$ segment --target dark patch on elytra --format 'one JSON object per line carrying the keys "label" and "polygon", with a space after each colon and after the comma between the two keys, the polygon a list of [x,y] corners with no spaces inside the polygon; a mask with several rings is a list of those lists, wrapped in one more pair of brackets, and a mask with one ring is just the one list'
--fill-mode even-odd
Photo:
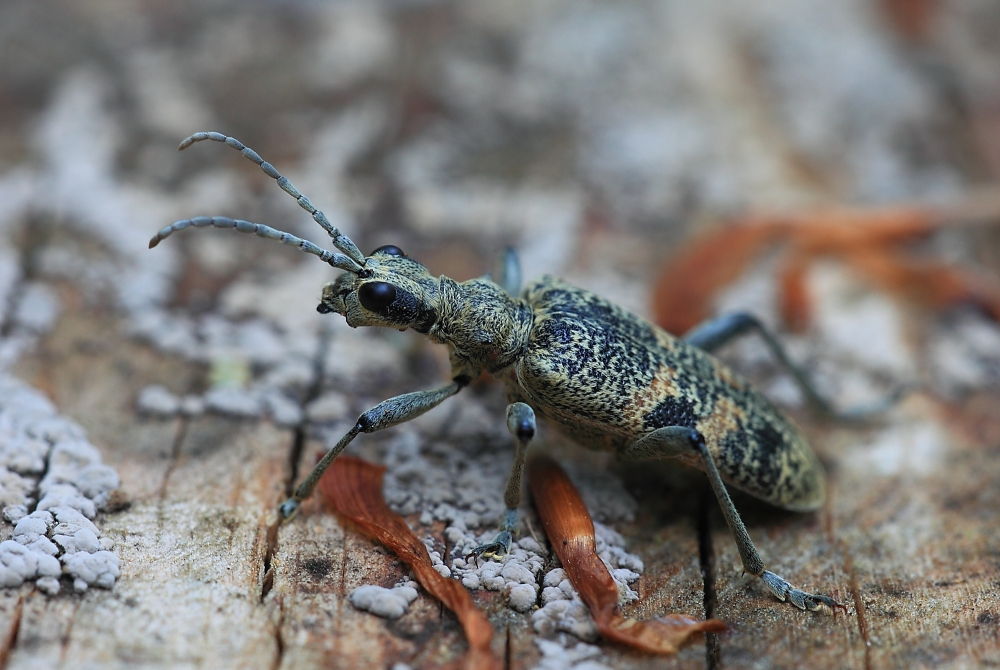
{"label": "dark patch on elytra", "polygon": [[[560,431],[583,446],[604,450],[618,450],[654,430],[670,425],[708,430],[705,436],[724,480],[776,505],[803,510],[817,504],[824,474],[795,426],[747,383],[706,352],[673,337],[618,306],[588,292],[547,277],[529,285],[523,294],[535,316],[526,351],[518,364],[515,394],[557,425]],[[709,420],[722,400],[734,404],[735,411],[726,413],[736,424]],[[647,413],[637,414],[637,400],[652,393]]]}
{"label": "dark patch on elytra", "polygon": [[693,403],[684,396],[670,396],[665,398],[651,411],[644,418],[644,425],[649,431],[670,426],[681,426],[689,428],[695,428],[699,418],[695,411]]}

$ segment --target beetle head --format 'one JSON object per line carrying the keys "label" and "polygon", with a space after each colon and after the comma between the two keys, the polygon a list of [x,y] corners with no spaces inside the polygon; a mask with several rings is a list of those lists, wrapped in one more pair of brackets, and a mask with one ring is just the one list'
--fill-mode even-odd
{"label": "beetle head", "polygon": [[367,258],[363,269],[358,273],[347,272],[324,286],[321,301],[317,308],[320,313],[340,313],[351,327],[376,326],[404,329],[410,328],[426,334],[437,319],[438,281],[423,265],[407,257],[398,247],[387,245],[377,249]]}

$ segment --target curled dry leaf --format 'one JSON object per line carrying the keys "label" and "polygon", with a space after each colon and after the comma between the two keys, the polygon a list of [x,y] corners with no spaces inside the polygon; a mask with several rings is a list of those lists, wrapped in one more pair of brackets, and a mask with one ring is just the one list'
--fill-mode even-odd
{"label": "curled dry leaf", "polygon": [[382,481],[385,468],[351,456],[341,455],[331,466],[319,483],[320,490],[329,508],[368,537],[381,543],[391,550],[412,568],[420,585],[456,614],[465,632],[470,648],[461,665],[465,670],[500,670],[500,660],[492,654],[490,648],[493,632],[486,618],[473,602],[469,593],[459,582],[444,577],[434,570],[427,549],[411,530],[404,519],[389,509],[382,496]]}
{"label": "curled dry leaf", "polygon": [[943,226],[960,222],[995,224],[1000,206],[992,198],[970,199],[967,206],[946,211],[923,207],[892,207],[877,209],[813,211],[769,216],[751,216],[699,235],[683,247],[659,277],[653,295],[655,321],[674,334],[682,334],[709,316],[715,294],[742,274],[753,260],[778,244],[785,248],[779,271],[779,303],[784,324],[793,330],[804,330],[810,321],[811,306],[805,280],[810,263],[823,256],[837,257],[874,285],[886,291],[938,309],[962,302],[976,304],[1000,321],[1000,284],[975,272],[931,260],[911,258],[897,248],[903,243],[926,235]]}
{"label": "curled dry leaf", "polygon": [[593,522],[577,490],[558,464],[549,457],[536,455],[528,463],[529,484],[535,504],[550,542],[571,582],[589,609],[601,634],[606,638],[647,652],[663,654],[675,653],[688,638],[699,632],[719,632],[725,630],[725,624],[715,619],[700,621],[684,615],[672,614],[665,618],[643,621],[623,618],[618,607],[618,589],[607,568],[597,554]]}

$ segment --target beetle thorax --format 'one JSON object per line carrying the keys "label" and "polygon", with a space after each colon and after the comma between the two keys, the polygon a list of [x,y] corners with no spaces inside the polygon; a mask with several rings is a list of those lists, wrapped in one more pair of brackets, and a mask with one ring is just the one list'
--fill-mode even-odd
{"label": "beetle thorax", "polygon": [[486,279],[475,279],[460,283],[442,276],[440,286],[441,292],[440,309],[437,322],[428,334],[433,339],[448,345],[452,352],[453,361],[470,370],[485,370],[492,373],[509,366],[525,350],[531,325],[531,310],[523,300],[512,298],[498,285]]}

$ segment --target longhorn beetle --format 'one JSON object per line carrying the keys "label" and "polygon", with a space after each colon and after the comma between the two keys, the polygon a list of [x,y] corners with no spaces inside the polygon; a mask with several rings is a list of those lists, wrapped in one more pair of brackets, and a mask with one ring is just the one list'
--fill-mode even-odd
{"label": "longhorn beetle", "polygon": [[411,420],[453,396],[485,370],[504,383],[507,402],[506,422],[515,442],[515,460],[504,491],[505,512],[494,540],[475,548],[470,556],[501,556],[509,551],[516,528],[526,450],[536,431],[536,412],[581,446],[613,452],[622,459],[676,459],[705,471],[735,540],[746,572],[760,578],[776,598],[810,610],[844,607],[829,596],[804,592],[769,570],[754,545],[726,489],[727,483],[777,506],[794,511],[818,510],[825,498],[825,476],[821,464],[794,423],[739,376],[709,353],[734,337],[752,330],[760,334],[778,359],[787,366],[813,406],[831,412],[801,371],[791,364],[777,340],[749,314],[727,315],[677,338],[608,301],[547,275],[519,290],[520,270],[512,251],[507,254],[499,284],[486,277],[461,282],[431,275],[427,268],[390,244],[365,255],[277,170],[240,141],[216,132],[199,132],[181,142],[180,151],[204,139],[227,144],[258,165],[330,235],[336,253],[269,226],[223,217],[200,217],[182,220],[160,230],[149,242],[150,249],[174,232],[190,227],[231,228],[295,246],[345,272],[323,287],[318,312],[342,314],[349,325],[412,329],[449,348],[452,381],[436,389],[403,394],[384,401],[360,415],[356,423],[322,459],[279,508],[282,519],[290,519],[338,454],[360,433],[371,433]]}

